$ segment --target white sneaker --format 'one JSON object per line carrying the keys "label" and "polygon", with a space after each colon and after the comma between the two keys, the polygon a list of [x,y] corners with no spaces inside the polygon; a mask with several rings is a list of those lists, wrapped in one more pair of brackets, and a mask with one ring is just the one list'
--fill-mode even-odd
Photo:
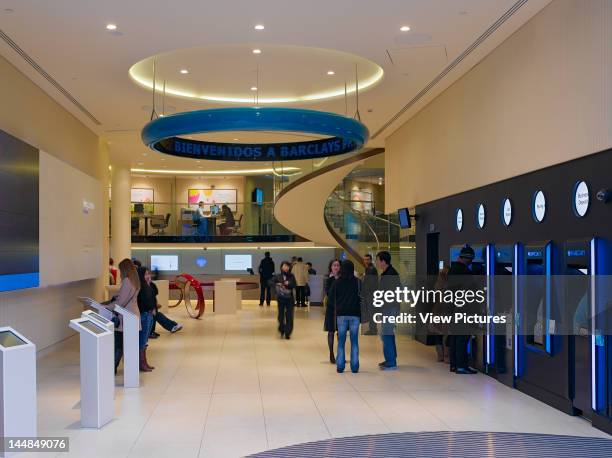
{"label": "white sneaker", "polygon": [[183,325],[182,324],[178,324],[176,325],[172,328],[171,332],[174,333],[182,329],[183,327]]}

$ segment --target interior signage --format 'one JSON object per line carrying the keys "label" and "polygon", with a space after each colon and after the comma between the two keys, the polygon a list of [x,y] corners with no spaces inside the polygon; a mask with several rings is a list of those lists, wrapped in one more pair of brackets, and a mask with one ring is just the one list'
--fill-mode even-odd
{"label": "interior signage", "polygon": [[457,209],[456,212],[456,219],[455,223],[456,225],[456,229],[459,233],[462,229],[463,227],[463,214],[462,209]]}
{"label": "interior signage", "polygon": [[485,225],[486,219],[486,211],[484,205],[480,203],[477,208],[477,225],[479,229],[483,229]]}
{"label": "interior signage", "polygon": [[534,219],[538,223],[542,222],[545,216],[546,212],[546,199],[544,194],[540,189],[534,194],[532,206],[532,211]]}
{"label": "interior signage", "polygon": [[588,210],[590,201],[589,188],[585,181],[580,181],[575,184],[574,188],[573,199],[573,206],[574,212],[577,217],[584,217]]}
{"label": "interior signage", "polygon": [[187,158],[232,161],[259,161],[296,160],[318,158],[344,154],[355,150],[356,146],[353,141],[336,137],[313,141],[265,144],[221,143],[192,140],[180,137],[172,137],[156,143],[155,149],[163,153]]}
{"label": "interior signage", "polygon": [[503,201],[502,206],[502,221],[505,226],[509,226],[511,224],[512,220],[512,204],[510,199],[506,197]]}

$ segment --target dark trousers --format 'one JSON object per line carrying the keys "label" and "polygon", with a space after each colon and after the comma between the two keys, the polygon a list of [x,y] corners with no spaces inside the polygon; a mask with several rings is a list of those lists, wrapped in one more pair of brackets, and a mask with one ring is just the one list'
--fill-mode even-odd
{"label": "dark trousers", "polygon": [[306,287],[305,285],[303,286],[296,286],[296,305],[301,306],[305,306],[306,294]]}
{"label": "dark trousers", "polygon": [[151,332],[151,333],[155,332],[157,322],[167,331],[171,332],[173,328],[177,323],[169,318],[161,312],[157,311],[154,316],[153,326]]}
{"label": "dark trousers", "polygon": [[470,336],[464,335],[450,335],[449,337],[450,349],[449,353],[450,359],[450,366],[457,368],[468,368],[469,365],[467,348]]}
{"label": "dark trousers", "polygon": [[115,331],[114,334],[114,352],[115,374],[123,356],[123,332]]}
{"label": "dark trousers", "polygon": [[259,305],[263,305],[265,299],[266,304],[270,306],[271,300],[271,288],[268,282],[268,278],[260,281],[260,296]]}
{"label": "dark trousers", "polygon": [[278,321],[279,325],[278,329],[280,333],[290,337],[293,329],[294,311],[294,302],[290,299],[288,300],[277,300],[278,306]]}

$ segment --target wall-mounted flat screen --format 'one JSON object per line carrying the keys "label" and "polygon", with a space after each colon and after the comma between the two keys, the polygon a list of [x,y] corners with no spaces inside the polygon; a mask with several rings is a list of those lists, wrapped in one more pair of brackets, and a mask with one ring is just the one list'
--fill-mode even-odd
{"label": "wall-mounted flat screen", "polygon": [[151,255],[151,270],[168,271],[178,271],[179,267],[178,255]]}
{"label": "wall-mounted flat screen", "polygon": [[246,270],[252,268],[252,255],[248,254],[230,254],[224,256],[224,269],[227,271],[241,271],[246,272]]}
{"label": "wall-mounted flat screen", "polygon": [[6,291],[39,286],[39,150],[0,130],[0,291]]}
{"label": "wall-mounted flat screen", "polygon": [[252,193],[252,202],[257,204],[258,206],[262,206],[263,204],[264,196],[263,189],[261,188],[255,188]]}
{"label": "wall-mounted flat screen", "polygon": [[410,214],[408,208],[401,208],[403,209],[398,209],[398,213],[399,223],[401,228],[411,228]]}

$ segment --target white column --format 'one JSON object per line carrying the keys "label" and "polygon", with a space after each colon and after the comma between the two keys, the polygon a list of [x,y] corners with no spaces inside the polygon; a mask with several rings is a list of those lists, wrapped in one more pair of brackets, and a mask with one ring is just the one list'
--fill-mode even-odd
{"label": "white column", "polygon": [[111,254],[117,266],[124,258],[131,258],[131,176],[129,166],[119,165],[113,164],[111,171],[112,176],[111,183]]}

